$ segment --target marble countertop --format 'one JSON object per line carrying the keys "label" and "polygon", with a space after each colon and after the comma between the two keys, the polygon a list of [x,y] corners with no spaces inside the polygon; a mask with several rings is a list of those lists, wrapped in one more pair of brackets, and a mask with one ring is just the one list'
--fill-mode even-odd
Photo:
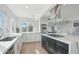
{"label": "marble countertop", "polygon": [[0,54],[5,54],[12,46],[16,41],[22,34],[18,34],[12,33],[14,34],[10,34],[7,36],[18,36],[11,41],[1,41],[0,44]]}
{"label": "marble countertop", "polygon": [[65,37],[53,37],[46,34],[41,34],[43,35],[56,40],[69,44],[77,42],[79,42],[79,36],[71,35],[62,35]]}

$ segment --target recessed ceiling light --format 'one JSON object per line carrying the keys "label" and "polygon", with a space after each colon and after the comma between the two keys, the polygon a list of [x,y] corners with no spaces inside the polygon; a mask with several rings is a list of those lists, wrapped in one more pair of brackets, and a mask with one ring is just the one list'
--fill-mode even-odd
{"label": "recessed ceiling light", "polygon": [[25,6],[25,8],[28,8],[28,6]]}

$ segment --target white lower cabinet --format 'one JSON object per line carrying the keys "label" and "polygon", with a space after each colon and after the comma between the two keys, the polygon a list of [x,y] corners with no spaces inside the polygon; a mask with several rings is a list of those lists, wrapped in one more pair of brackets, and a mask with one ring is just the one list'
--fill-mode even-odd
{"label": "white lower cabinet", "polygon": [[20,54],[22,46],[22,43],[17,43],[19,42],[15,43],[14,48],[14,53],[16,54]]}
{"label": "white lower cabinet", "polygon": [[16,54],[20,54],[23,42],[23,34],[21,37],[20,36],[16,42],[15,41],[14,48],[14,53]]}
{"label": "white lower cabinet", "polygon": [[24,42],[31,42],[40,41],[41,39],[41,35],[38,31],[38,33],[24,33],[23,37],[24,35]]}

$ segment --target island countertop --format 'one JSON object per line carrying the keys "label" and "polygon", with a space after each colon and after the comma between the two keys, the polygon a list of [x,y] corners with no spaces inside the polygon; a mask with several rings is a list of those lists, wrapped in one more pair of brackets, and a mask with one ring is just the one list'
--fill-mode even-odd
{"label": "island countertop", "polygon": [[65,37],[56,37],[50,36],[46,34],[41,34],[43,35],[56,40],[69,44],[77,42],[79,42],[79,36],[73,35],[62,35]]}
{"label": "island countertop", "polygon": [[11,35],[8,36],[18,36],[11,41],[0,41],[0,54],[5,54],[12,46],[16,41],[22,34],[14,34],[14,33]]}
{"label": "island countertop", "polygon": [[[55,40],[63,42],[69,45],[69,51],[68,49],[69,53],[70,54],[79,54],[79,36],[75,35],[62,35],[65,37],[56,37],[50,36],[46,34],[42,34],[42,36],[46,36],[47,37],[52,39],[50,40]],[[59,35],[60,35],[60,34],[59,33]]]}

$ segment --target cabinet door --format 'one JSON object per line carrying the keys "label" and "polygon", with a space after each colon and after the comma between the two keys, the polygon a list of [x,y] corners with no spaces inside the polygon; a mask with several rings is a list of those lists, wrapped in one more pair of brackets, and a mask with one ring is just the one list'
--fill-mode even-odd
{"label": "cabinet door", "polygon": [[42,47],[46,49],[47,43],[47,38],[44,36],[42,36]]}
{"label": "cabinet door", "polygon": [[14,46],[14,50],[15,54],[20,54],[20,46],[21,42],[17,41],[18,42],[15,42]]}
{"label": "cabinet door", "polygon": [[49,50],[49,48],[50,42],[48,37],[45,37],[45,48],[48,52]]}
{"label": "cabinet door", "polygon": [[48,48],[48,44],[47,37],[42,35],[41,38],[42,38],[41,42],[42,40],[41,44],[42,42],[42,46],[45,50],[49,50],[46,48]]}
{"label": "cabinet door", "polygon": [[68,54],[68,50],[69,50],[68,44],[58,41],[56,41],[55,46],[55,50],[57,54]]}
{"label": "cabinet door", "polygon": [[20,54],[23,42],[23,35],[21,35],[16,41],[14,45],[14,50],[15,54]]}
{"label": "cabinet door", "polygon": [[43,48],[45,44],[45,41],[44,36],[41,36],[41,42]]}
{"label": "cabinet door", "polygon": [[54,52],[55,54],[55,40],[50,38],[49,37],[48,43],[49,41],[48,48],[49,53],[53,54]]}
{"label": "cabinet door", "polygon": [[68,44],[55,40],[55,39],[44,36],[42,36],[42,46],[48,53],[53,54],[68,54],[69,47]]}
{"label": "cabinet door", "polygon": [[55,44],[55,40],[45,36],[42,36],[42,47],[49,53],[54,53],[55,51],[54,52],[55,47],[54,49]]}

